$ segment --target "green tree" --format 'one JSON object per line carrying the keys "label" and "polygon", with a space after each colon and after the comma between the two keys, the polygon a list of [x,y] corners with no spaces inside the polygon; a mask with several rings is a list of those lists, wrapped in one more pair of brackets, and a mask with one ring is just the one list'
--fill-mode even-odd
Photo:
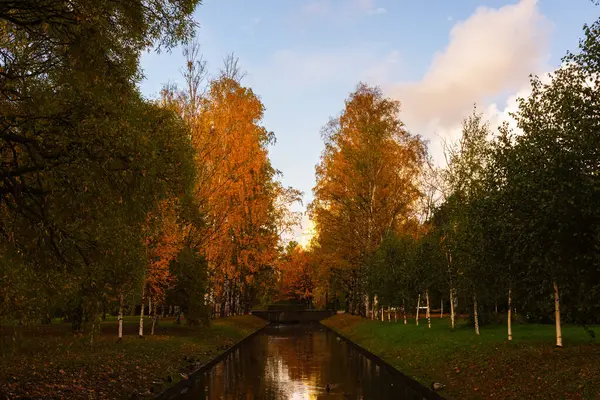
{"label": "green tree", "polygon": [[185,125],[170,111],[143,100],[135,87],[139,78],[138,63],[141,51],[154,43],[161,47],[169,47],[189,37],[193,26],[191,14],[198,1],[143,1],[117,2],[25,0],[0,4],[0,92],[0,214],[0,248],[2,272],[2,296],[21,306],[8,310],[19,318],[39,316],[45,306],[39,302],[16,302],[27,292],[19,292],[25,285],[39,288],[40,296],[77,298],[74,315],[80,320],[85,308],[88,320],[94,321],[101,301],[110,294],[135,285],[141,266],[147,264],[139,232],[144,217],[168,191],[181,192],[189,175],[189,141]]}

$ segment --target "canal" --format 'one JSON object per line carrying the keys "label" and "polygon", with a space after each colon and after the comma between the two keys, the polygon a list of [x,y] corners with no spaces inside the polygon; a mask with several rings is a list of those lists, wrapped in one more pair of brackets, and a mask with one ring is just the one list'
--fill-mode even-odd
{"label": "canal", "polygon": [[263,400],[278,399],[408,399],[438,398],[432,392],[429,396],[402,379],[403,377],[364,355],[357,347],[341,339],[337,335],[318,324],[304,325],[270,325],[235,349],[220,362],[206,371],[194,377],[190,385],[177,399],[259,399]]}

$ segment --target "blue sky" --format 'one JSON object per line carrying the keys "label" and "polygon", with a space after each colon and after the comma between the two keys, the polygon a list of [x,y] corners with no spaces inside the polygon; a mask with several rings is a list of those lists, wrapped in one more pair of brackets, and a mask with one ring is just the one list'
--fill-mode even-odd
{"label": "blue sky", "polygon": [[[360,80],[380,85],[386,94],[401,101],[406,112],[401,115],[409,130],[430,140],[432,155],[440,159],[440,139],[456,140],[461,121],[476,101],[493,123],[503,119],[514,106],[515,94],[526,94],[529,73],[545,73],[558,66],[567,49],[575,49],[583,23],[593,22],[600,10],[588,0],[427,0],[204,0],[193,15],[199,24],[197,37],[212,74],[218,71],[226,54],[235,53],[247,75],[243,82],[259,95],[266,107],[264,126],[277,134],[277,143],[269,152],[273,165],[283,172],[283,183],[304,191],[305,205],[311,200],[315,166],[322,150],[320,128],[343,108],[344,100]],[[146,53],[141,59],[145,77],[140,89],[148,97],[155,97],[165,82],[181,82],[180,69],[184,62],[179,48],[169,53]]]}

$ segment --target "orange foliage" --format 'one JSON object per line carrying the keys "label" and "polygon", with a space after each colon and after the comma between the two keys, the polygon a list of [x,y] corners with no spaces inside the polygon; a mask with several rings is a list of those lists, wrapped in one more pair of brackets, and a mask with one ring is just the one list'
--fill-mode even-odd
{"label": "orange foliage", "polygon": [[166,291],[173,283],[173,278],[170,272],[169,266],[171,261],[175,259],[183,246],[183,231],[177,220],[176,207],[176,200],[166,200],[160,203],[157,211],[148,215],[146,226],[148,233],[146,237],[146,245],[150,262],[147,270],[145,283],[149,293],[153,298],[162,300]]}
{"label": "orange foliage", "polygon": [[303,249],[299,246],[295,246],[289,253],[284,261],[280,265],[281,276],[280,281],[280,293],[286,299],[290,299],[310,301],[314,298],[315,292],[317,273],[315,260],[312,253]]}
{"label": "orange foliage", "polygon": [[283,190],[273,178],[275,173],[269,162],[267,146],[273,139],[272,134],[260,125],[265,107],[252,90],[241,86],[235,79],[223,75],[218,79],[211,82],[206,97],[196,100],[200,105],[196,114],[188,116],[192,129],[192,142],[195,149],[198,172],[196,196],[201,208],[201,213],[206,219],[203,231],[195,233],[197,247],[202,248],[209,263],[212,293],[214,297],[223,299],[226,291],[240,290],[252,281],[259,268],[266,265],[275,265],[278,243],[276,199]]}
{"label": "orange foliage", "polygon": [[379,89],[361,84],[346,102],[346,107],[339,117],[332,119],[324,129],[325,149],[322,154],[321,161],[317,167],[317,184],[313,190],[315,198],[309,209],[316,226],[316,244],[322,257],[327,258],[327,267],[346,272],[338,273],[347,294],[352,294],[353,302],[358,301],[358,295],[362,289],[361,266],[366,257],[378,247],[386,231],[402,231],[414,220],[416,202],[420,195],[417,182],[425,156],[425,146],[419,137],[410,135],[398,117],[400,103],[384,97]]}

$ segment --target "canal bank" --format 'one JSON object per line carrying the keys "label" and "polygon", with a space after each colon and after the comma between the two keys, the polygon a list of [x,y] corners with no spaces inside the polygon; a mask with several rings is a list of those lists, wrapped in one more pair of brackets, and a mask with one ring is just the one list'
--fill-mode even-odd
{"label": "canal bank", "polygon": [[268,400],[273,399],[297,399],[329,397],[333,398],[389,399],[441,399],[438,395],[406,377],[374,355],[341,337],[332,330],[317,323],[307,324],[271,324],[238,343],[221,356],[205,365],[186,381],[182,382],[161,395],[158,399],[227,399],[252,398]]}
{"label": "canal bank", "polygon": [[365,320],[356,316],[340,314],[321,322],[386,361],[398,370],[427,386],[434,382],[440,382],[447,386],[439,393],[448,399],[480,399],[493,398],[512,399],[535,398],[600,399],[600,346],[581,327],[564,325],[565,348],[555,349],[553,339],[553,325],[517,324],[513,326],[513,342],[506,341],[506,325],[482,326],[480,336],[475,335],[472,327],[465,320],[459,320],[455,331],[449,330],[448,319],[432,318],[432,328],[428,329],[426,320],[422,320],[420,326],[416,326],[413,319],[408,324]]}
{"label": "canal bank", "polygon": [[[20,330],[15,346],[4,352],[0,352],[0,398],[24,398],[105,399],[152,398],[169,386],[182,379],[180,373],[189,373],[190,369],[209,361],[243,338],[265,326],[266,322],[256,317],[245,315],[213,320],[209,326],[188,327],[185,323],[175,324],[173,318],[161,319],[156,327],[154,335],[149,334],[151,322],[149,318],[144,319],[146,336],[142,339],[138,338],[139,317],[125,317],[123,340],[117,342],[117,320],[109,317],[101,325],[92,349],[89,345],[89,337],[78,337],[73,335],[70,323],[55,322],[47,325],[25,326]],[[0,340],[10,344],[13,331],[0,326]]]}
{"label": "canal bank", "polygon": [[[183,398],[189,390],[194,384],[195,380],[201,375],[210,370],[225,359],[232,353],[236,351],[244,343],[246,343],[268,326],[268,322],[261,320],[264,324],[262,326],[246,336],[242,338],[232,345],[227,347],[220,354],[206,362],[202,363],[195,362],[190,365],[187,370],[180,374],[180,376],[184,374],[184,377],[176,383],[170,386],[154,398],[156,400],[169,400]],[[257,319],[260,317],[252,317]]]}
{"label": "canal bank", "polygon": [[444,400],[442,396],[428,388],[424,382],[420,382],[405,374],[377,355],[371,352],[357,343],[346,337],[338,331],[335,330],[322,321],[321,325],[325,329],[331,332],[341,339],[348,343],[348,345],[354,348],[359,352],[382,368],[386,369],[387,373],[394,377],[404,385],[410,388],[410,391],[420,395],[423,399],[434,400]]}

